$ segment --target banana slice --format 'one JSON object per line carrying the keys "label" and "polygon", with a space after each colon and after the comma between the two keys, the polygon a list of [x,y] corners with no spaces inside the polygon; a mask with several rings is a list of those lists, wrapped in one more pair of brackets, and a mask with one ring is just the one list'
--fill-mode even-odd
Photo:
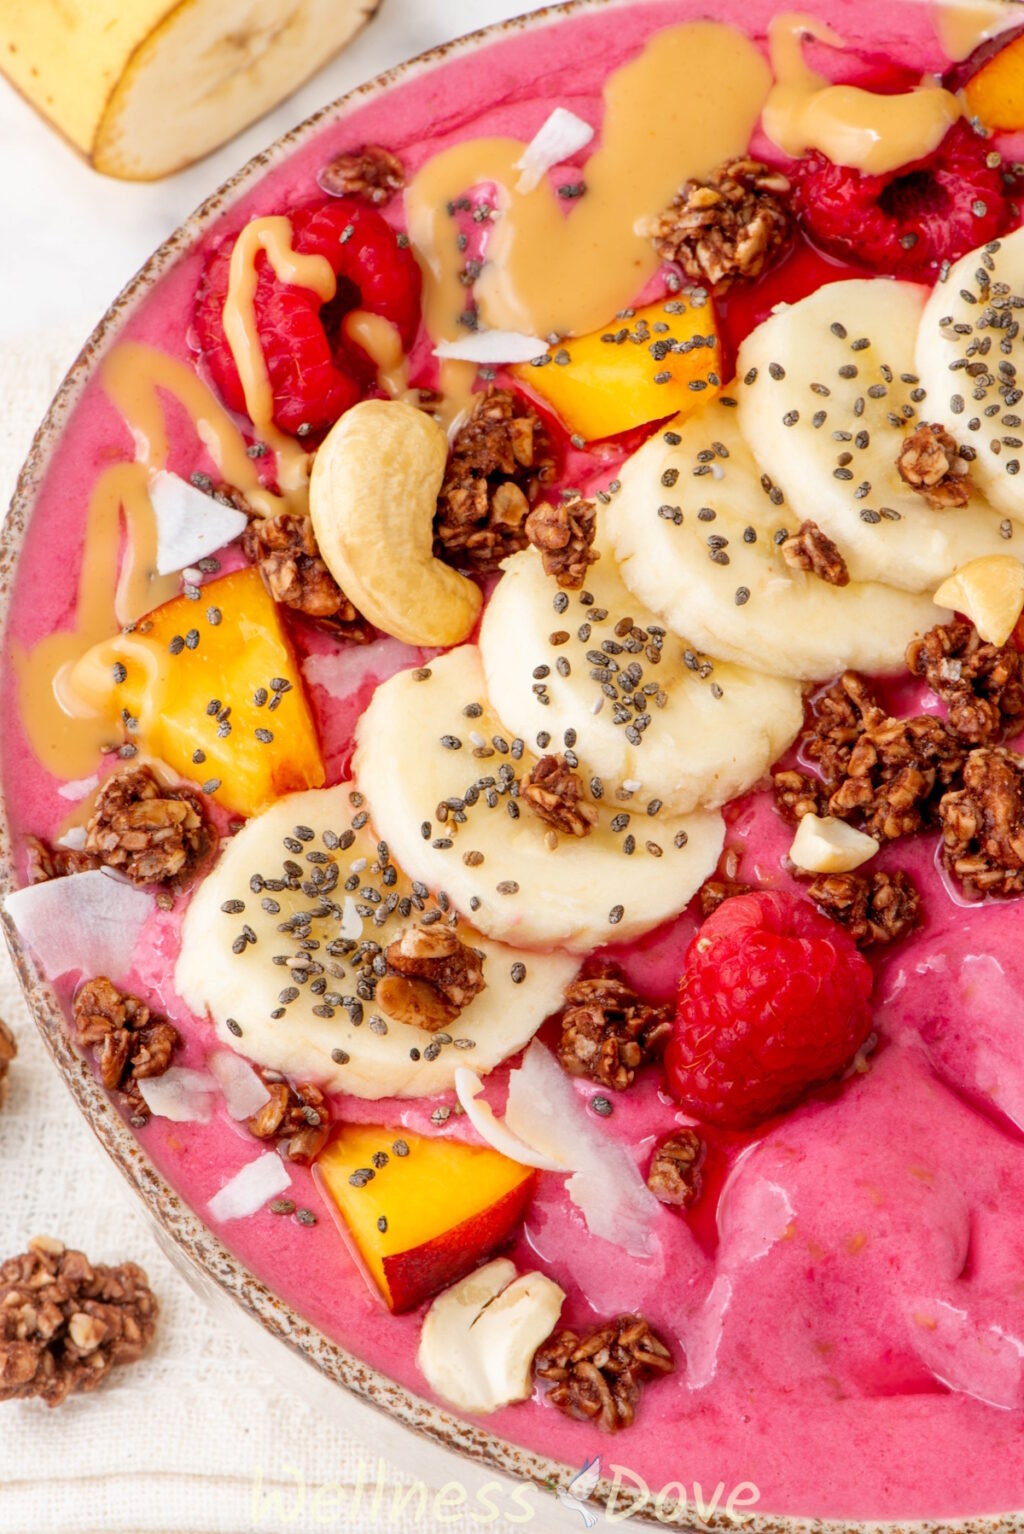
{"label": "banana slice", "polygon": [[785,564],[777,543],[799,521],[777,494],[778,506],[763,489],[758,469],[738,429],[735,410],[714,400],[699,416],[654,435],[623,468],[620,489],[605,512],[605,535],[611,540],[625,584],[674,631],[709,653],[763,672],[807,680],[824,679],[848,667],[873,673],[901,672],[908,641],[944,620],[932,600],[875,583],[855,583],[840,588]]}
{"label": "banana slice", "polygon": [[1020,306],[1024,301],[1024,228],[970,253],[952,267],[946,280],[937,284],[925,308],[917,337],[916,366],[929,395],[924,418],[941,422],[960,442],[974,447],[977,456],[971,467],[971,478],[996,509],[1017,522],[1024,522],[1024,481],[1020,476],[1024,453],[1024,340],[1020,332]]}
{"label": "banana slice", "polygon": [[520,954],[480,936],[467,924],[459,923],[459,938],[482,952],[485,986],[447,1029],[433,1033],[396,1020],[372,999],[372,989],[359,970],[426,912],[440,909],[432,896],[417,896],[407,876],[382,854],[353,784],[287,796],[245,824],[195,893],[184,919],[175,990],[197,1015],[209,1014],[221,1039],[259,1064],[363,1098],[429,1096],[450,1088],[460,1063],[486,1072],[523,1047],[546,1017],[558,1008],[578,965],[567,954]]}
{"label": "banana slice", "polygon": [[[525,948],[563,946],[577,952],[644,932],[681,911],[715,866],[725,837],[721,815],[705,811],[687,817],[671,816],[643,796],[599,805],[597,825],[584,838],[557,835],[518,795],[518,786],[537,760],[518,740],[507,740],[487,697],[478,647],[464,645],[417,671],[405,671],[379,686],[358,727],[354,768],[377,830],[411,876],[446,892],[483,932]],[[580,773],[588,778],[588,763],[580,761]],[[550,748],[557,752],[564,743],[551,739]]]}
{"label": "banana slice", "polygon": [[433,556],[433,519],[447,461],[448,441],[445,432],[431,417],[401,400],[369,400],[356,405],[337,422],[316,454],[310,485],[310,512],[321,555],[339,585],[366,618],[384,632],[413,645],[446,647],[467,637],[475,623],[483,600],[479,586]]}
{"label": "banana slice", "polygon": [[[511,557],[485,611],[479,642],[489,698],[505,729],[531,740],[544,729],[560,742],[568,729],[576,732],[576,752],[607,791],[628,783],[638,795],[660,799],[669,813],[684,814],[698,807],[717,807],[751,787],[791,744],[803,722],[802,689],[793,681],[767,677],[728,663],[709,660],[664,630],[659,619],[630,593],[608,548],[587,574],[586,591],[558,594],[534,549]],[[636,718],[649,718],[649,726],[638,730]]]}
{"label": "banana slice", "polygon": [[736,389],[740,426],[761,469],[788,500],[791,521],[813,520],[838,544],[854,580],[874,580],[916,592],[931,590],[967,558],[1006,550],[998,514],[977,494],[965,508],[934,510],[900,478],[895,463],[908,431],[921,421],[936,418],[933,401],[915,372],[915,344],[928,290],[912,284],[866,278],[827,285],[794,305],[781,307],[746,339],[738,352]]}

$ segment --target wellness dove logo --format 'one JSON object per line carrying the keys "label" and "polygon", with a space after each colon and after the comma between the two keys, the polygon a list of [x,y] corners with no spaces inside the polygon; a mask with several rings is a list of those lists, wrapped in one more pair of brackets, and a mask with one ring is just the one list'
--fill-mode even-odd
{"label": "wellness dove logo", "polygon": [[598,1513],[585,1504],[597,1486],[600,1475],[600,1456],[596,1456],[592,1459],[587,1459],[580,1470],[566,1488],[557,1490],[557,1500],[564,1506],[580,1515],[587,1529],[593,1528],[598,1523]]}

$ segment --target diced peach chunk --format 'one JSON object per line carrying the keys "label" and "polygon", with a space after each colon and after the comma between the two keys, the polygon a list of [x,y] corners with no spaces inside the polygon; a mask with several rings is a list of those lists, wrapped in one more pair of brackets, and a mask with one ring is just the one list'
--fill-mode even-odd
{"label": "diced peach chunk", "polygon": [[1024,129],[1024,34],[1014,39],[988,60],[966,84],[964,93],[970,115],[978,118],[987,129],[999,131],[1016,131]]}
{"label": "diced peach chunk", "polygon": [[306,697],[296,655],[258,571],[248,567],[204,586],[198,602],[181,596],[152,611],[132,633],[99,644],[78,663],[73,679],[76,690],[119,724],[128,716],[139,721],[131,740],[183,776],[208,786],[210,796],[235,814],[254,815],[286,793],[323,785],[325,771],[312,714]]}
{"label": "diced peach chunk", "polygon": [[550,361],[542,367],[524,366],[512,370],[555,411],[568,429],[589,441],[609,437],[670,416],[691,413],[721,382],[721,361],[711,300],[698,307],[680,297],[645,305],[628,318],[616,318],[599,331],[566,340],[549,351]]}
{"label": "diced peach chunk", "polygon": [[534,1189],[536,1173],[490,1149],[373,1126],[345,1125],[316,1162],[314,1175],[361,1270],[395,1313],[407,1311],[466,1275],[508,1241],[522,1219]]}

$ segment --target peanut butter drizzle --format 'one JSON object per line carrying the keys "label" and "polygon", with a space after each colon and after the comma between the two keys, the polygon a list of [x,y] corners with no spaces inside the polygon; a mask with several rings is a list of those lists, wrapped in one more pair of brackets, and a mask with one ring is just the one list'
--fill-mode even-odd
{"label": "peanut butter drizzle", "polygon": [[[603,325],[635,298],[660,264],[640,225],[668,204],[681,182],[745,150],[771,83],[767,65],[755,45],[732,27],[711,21],[667,28],[605,82],[601,145],[589,158],[582,176],[587,189],[568,214],[546,179],[528,194],[516,190],[524,144],[508,137],[473,140],[446,149],[425,164],[406,191],[407,229],[425,274],[424,319],[434,342],[466,334],[457,317],[466,309],[466,289],[459,279],[464,260],[447,206],[478,185],[496,186],[498,214],[491,229],[486,264],[475,286],[481,321],[488,327],[541,336],[585,333]],[[441,384],[446,395],[466,393],[474,377],[473,365],[444,363]]]}
{"label": "peanut butter drizzle", "polygon": [[291,438],[277,429],[273,421],[273,395],[256,323],[254,301],[258,279],[255,262],[262,249],[279,281],[313,290],[324,303],[336,293],[336,277],[328,260],[322,255],[297,253],[291,246],[292,226],[287,217],[280,215],[253,219],[243,228],[233,247],[229,272],[229,287],[223,310],[224,330],[240,376],[248,414],[261,438],[275,451],[279,484],[284,492],[302,492],[309,484],[309,455]]}
{"label": "peanut butter drizzle", "polygon": [[[157,531],[149,494],[150,474],[167,466],[170,447],[161,391],[182,405],[220,473],[246,495],[253,507],[269,515],[285,504],[260,486],[256,465],[247,454],[245,440],[229,414],[189,365],[138,342],[123,342],[112,351],[99,372],[102,385],[129,425],[136,443],[136,461],[111,465],[101,473],[89,498],[73,629],[44,637],[29,651],[15,644],[12,657],[18,682],[21,719],[36,756],[56,777],[83,778],[95,771],[102,751],[118,744],[122,734],[111,723],[103,705],[109,701],[110,668],[117,657],[112,652],[102,698],[97,699],[95,686],[82,691],[76,684],[82,673],[77,664],[91,648],[180,592],[180,577],[155,574]],[[122,515],[126,533],[122,555]]]}
{"label": "peanut butter drizzle", "polygon": [[795,157],[815,148],[834,162],[870,174],[884,174],[932,153],[963,110],[957,97],[930,81],[902,94],[884,95],[849,85],[832,85],[808,66],[803,55],[804,39],[812,38],[839,48],[844,41],[833,29],[812,15],[785,13],[776,17],[769,26],[769,47],[776,80],[763,109],[763,130],[782,151]]}
{"label": "peanut butter drizzle", "polygon": [[935,30],[941,45],[949,58],[958,62],[967,58],[983,42],[1020,21],[1019,6],[1006,0],[933,0]]}
{"label": "peanut butter drizzle", "polygon": [[419,402],[419,390],[410,389],[408,378],[408,363],[397,327],[382,316],[363,310],[352,310],[345,316],[342,327],[346,336],[363,350],[372,360],[376,369],[378,386],[389,398],[407,400],[416,406]]}

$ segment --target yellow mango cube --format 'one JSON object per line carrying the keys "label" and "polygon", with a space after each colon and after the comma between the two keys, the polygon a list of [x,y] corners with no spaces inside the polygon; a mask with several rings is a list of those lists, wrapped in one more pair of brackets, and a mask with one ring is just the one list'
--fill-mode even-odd
{"label": "yellow mango cube", "polygon": [[712,301],[696,306],[682,296],[657,301],[636,310],[630,318],[617,318],[599,331],[568,339],[550,349],[545,366],[523,365],[510,370],[551,407],[570,432],[590,441],[618,435],[641,425],[696,410],[721,384],[721,356]]}

